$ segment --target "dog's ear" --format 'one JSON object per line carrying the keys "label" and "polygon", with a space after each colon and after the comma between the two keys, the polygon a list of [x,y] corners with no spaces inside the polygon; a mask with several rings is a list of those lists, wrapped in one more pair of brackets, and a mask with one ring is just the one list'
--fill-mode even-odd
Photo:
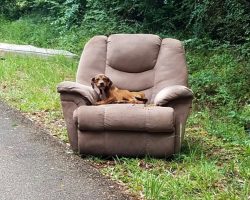
{"label": "dog's ear", "polygon": [[112,86],[113,82],[108,78],[108,87],[110,88]]}
{"label": "dog's ear", "polygon": [[91,81],[91,85],[94,90],[94,86],[95,78],[92,78]]}

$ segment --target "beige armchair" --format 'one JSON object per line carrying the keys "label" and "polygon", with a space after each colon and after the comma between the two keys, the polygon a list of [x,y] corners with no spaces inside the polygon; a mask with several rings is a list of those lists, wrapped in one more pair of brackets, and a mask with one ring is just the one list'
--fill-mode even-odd
{"label": "beige armchair", "polygon": [[[193,94],[191,90],[187,88],[187,72],[184,49],[180,41],[168,38],[162,39],[156,35],[146,34],[115,34],[108,37],[104,36],[97,36],[92,38],[86,45],[82,54],[79,64],[76,78],[76,82],[63,82],[58,85],[58,91],[61,95],[61,100],[64,117],[66,121],[68,134],[70,143],[73,150],[85,155],[122,156],[141,156],[148,155],[156,157],[166,157],[179,152],[184,135],[186,122],[192,102]],[[114,85],[121,89],[127,89],[131,91],[143,91],[149,100],[147,105],[139,104],[112,104],[95,106],[95,103],[98,99],[98,95],[90,86],[91,78],[100,73],[106,74],[113,81]]]}

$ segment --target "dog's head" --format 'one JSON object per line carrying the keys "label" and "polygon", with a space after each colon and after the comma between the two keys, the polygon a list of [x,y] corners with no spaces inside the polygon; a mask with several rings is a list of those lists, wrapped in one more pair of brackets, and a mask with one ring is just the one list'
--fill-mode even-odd
{"label": "dog's head", "polygon": [[112,82],[108,77],[103,74],[100,74],[96,75],[93,79],[92,77],[91,83],[93,90],[95,86],[100,90],[100,91],[109,89],[111,87],[113,83]]}

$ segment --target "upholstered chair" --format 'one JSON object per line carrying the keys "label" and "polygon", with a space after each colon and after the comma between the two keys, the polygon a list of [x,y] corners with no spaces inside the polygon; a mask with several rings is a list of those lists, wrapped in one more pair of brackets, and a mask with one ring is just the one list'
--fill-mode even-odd
{"label": "upholstered chair", "polygon": [[[180,41],[171,38],[161,39],[158,35],[144,34],[116,34],[108,36],[94,36],[85,46],[79,64],[76,76],[76,82],[72,82],[66,81],[59,84],[57,89],[60,94],[63,112],[66,123],[70,143],[73,150],[85,155],[118,156],[143,156],[147,155],[155,157],[167,157],[179,152],[184,136],[186,122],[192,103],[193,93],[188,87],[188,76],[184,49]],[[96,75],[102,73],[109,77],[115,86],[121,89],[126,89],[132,91],[143,91],[148,99],[147,104],[118,104],[94,105],[99,98],[97,93],[91,86],[91,79]]]}

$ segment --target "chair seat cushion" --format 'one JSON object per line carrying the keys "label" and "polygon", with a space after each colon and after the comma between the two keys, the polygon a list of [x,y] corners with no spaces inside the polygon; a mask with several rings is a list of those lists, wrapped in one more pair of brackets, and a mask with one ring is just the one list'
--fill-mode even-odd
{"label": "chair seat cushion", "polygon": [[78,129],[82,131],[92,130],[93,131],[117,130],[124,131],[162,132],[174,132],[174,110],[170,107],[166,107],[152,106],[141,104],[107,104],[109,105],[91,106],[81,106],[75,110],[74,114],[74,118],[78,125]]}

